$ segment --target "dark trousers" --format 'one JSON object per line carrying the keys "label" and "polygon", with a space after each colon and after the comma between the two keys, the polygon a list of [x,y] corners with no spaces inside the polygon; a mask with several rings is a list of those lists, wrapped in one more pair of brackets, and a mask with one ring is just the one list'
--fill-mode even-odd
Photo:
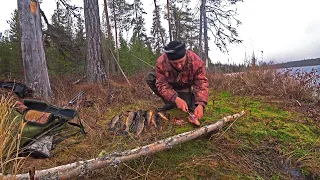
{"label": "dark trousers", "polygon": [[[185,100],[188,105],[189,110],[190,109],[194,109],[195,107],[195,98],[194,94],[192,90],[192,87],[185,89],[177,90],[173,84],[174,91],[175,90],[178,94],[178,95],[181,99]],[[167,102],[161,95],[158,90],[156,86],[156,76],[155,69],[151,69],[147,74],[145,78],[145,80],[148,85],[155,94],[163,100],[165,104],[171,104],[171,102]]]}

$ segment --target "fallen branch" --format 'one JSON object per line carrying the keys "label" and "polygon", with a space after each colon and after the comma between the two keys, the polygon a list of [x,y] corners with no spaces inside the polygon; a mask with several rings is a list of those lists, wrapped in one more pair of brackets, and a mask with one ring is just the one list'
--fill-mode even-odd
{"label": "fallen branch", "polygon": [[86,75],[81,78],[71,83],[73,85],[77,84],[86,78],[88,77]]}
{"label": "fallen branch", "polygon": [[[207,133],[214,131],[223,127],[226,122],[232,121],[244,115],[245,113],[243,110],[242,112],[229,116],[223,118],[219,120],[215,123],[187,132],[173,136],[163,140],[160,140],[154,143],[141,147],[134,149],[121,152],[116,152],[100,157],[93,159],[75,162],[70,164],[60,166],[44,170],[35,171],[34,178],[37,179],[70,179],[77,176],[82,176],[86,174],[91,171],[111,165],[116,167],[119,163],[128,161],[139,158],[139,157],[153,154],[157,152],[172,148],[173,146],[196,138]],[[19,174],[14,177],[16,180],[29,179],[29,174]],[[8,179],[13,178],[13,176],[8,175],[3,177],[1,179]],[[0,173],[0,179],[1,175]]]}

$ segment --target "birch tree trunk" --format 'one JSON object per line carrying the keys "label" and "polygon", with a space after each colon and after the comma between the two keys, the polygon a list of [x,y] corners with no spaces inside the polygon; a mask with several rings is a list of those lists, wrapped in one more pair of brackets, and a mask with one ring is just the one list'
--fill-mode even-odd
{"label": "birch tree trunk", "polygon": [[106,82],[107,78],[106,77],[106,72],[104,63],[103,59],[102,46],[101,36],[100,23],[99,11],[98,0],[84,0],[84,4],[85,26],[86,30],[87,52],[87,59],[88,63],[87,74],[88,82],[93,83],[97,83]]}
{"label": "birch tree trunk", "polygon": [[34,96],[43,98],[48,101],[50,101],[52,93],[49,78],[44,49],[42,37],[41,19],[40,14],[39,2],[35,0],[18,0],[19,21],[20,25],[21,39],[21,50],[24,69],[25,82],[27,86],[28,86],[34,90]]}

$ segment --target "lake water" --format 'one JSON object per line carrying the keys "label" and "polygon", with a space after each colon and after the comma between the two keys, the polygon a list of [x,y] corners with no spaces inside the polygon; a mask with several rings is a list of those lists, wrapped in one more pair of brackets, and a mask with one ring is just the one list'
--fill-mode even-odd
{"label": "lake water", "polygon": [[309,72],[313,69],[317,70],[317,73],[320,74],[320,65],[316,65],[318,66],[310,66],[298,67],[288,68],[284,68],[284,70],[288,69],[292,69],[292,72],[296,72],[298,70],[305,72]]}
{"label": "lake water", "polygon": [[[291,72],[293,73],[300,72],[305,72],[307,73],[313,71],[311,70],[316,70],[316,74],[320,75],[320,65],[315,65],[317,66],[308,66],[300,67],[286,68],[282,68],[281,71],[285,71],[293,69],[292,70]],[[320,84],[320,78],[317,78],[317,82],[319,82]]]}

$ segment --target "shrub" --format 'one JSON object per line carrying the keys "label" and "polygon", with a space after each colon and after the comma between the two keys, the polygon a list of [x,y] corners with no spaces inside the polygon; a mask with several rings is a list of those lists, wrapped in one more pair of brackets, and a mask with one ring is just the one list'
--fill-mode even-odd
{"label": "shrub", "polygon": [[211,87],[216,90],[228,90],[234,94],[245,95],[270,95],[283,98],[288,98],[298,100],[314,100],[315,98],[319,98],[320,88],[319,80],[320,76],[316,71],[306,72],[297,71],[292,73],[292,70],[280,71],[276,69],[263,69],[261,70],[250,70],[243,72],[228,74],[208,74],[209,82]]}

